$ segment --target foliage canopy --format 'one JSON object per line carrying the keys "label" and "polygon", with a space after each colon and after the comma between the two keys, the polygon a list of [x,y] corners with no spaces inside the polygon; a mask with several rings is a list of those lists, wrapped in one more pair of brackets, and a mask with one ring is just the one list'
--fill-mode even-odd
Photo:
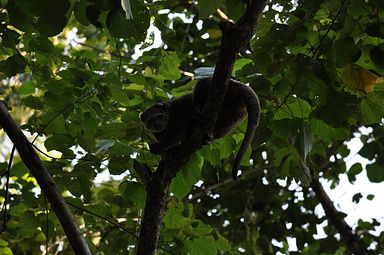
{"label": "foliage canopy", "polygon": [[[259,96],[262,107],[262,119],[254,140],[243,162],[243,176],[239,182],[230,181],[230,171],[234,156],[242,140],[245,123],[231,135],[202,148],[175,177],[170,188],[171,195],[161,229],[158,254],[288,254],[349,254],[350,244],[341,237],[338,226],[345,214],[324,215],[315,210],[323,198],[313,180],[326,180],[337,186],[343,174],[353,183],[359,174],[365,174],[372,183],[384,182],[384,88],[382,75],[384,71],[384,14],[381,0],[305,1],[269,1],[250,45],[252,49],[239,55],[234,67],[233,77],[250,85]],[[225,15],[236,21],[246,9],[241,0],[200,0],[198,4],[193,1],[156,1],[130,0],[131,18],[118,0],[0,0],[0,80],[0,96],[13,109],[11,113],[31,136],[47,168],[70,203],[95,254],[133,254],[137,231],[145,202],[145,188],[133,169],[133,158],[155,170],[160,158],[148,152],[148,143],[152,138],[139,123],[139,113],[151,104],[190,92],[195,82],[191,76],[202,67],[214,67],[221,36],[219,22]],[[10,172],[9,195],[6,229],[0,240],[0,254],[41,254],[41,250],[69,252],[70,250],[58,221],[22,161],[16,156]],[[369,222],[361,220],[352,227],[371,254],[384,253],[384,234],[373,230],[384,223],[377,218]],[[358,154],[370,161],[365,169],[359,161],[348,170],[344,159],[350,154],[345,142],[358,136],[364,145]],[[1,132],[1,175],[6,172],[11,146]],[[2,182],[0,201],[4,203],[6,196],[6,182]],[[319,228],[323,229],[325,235],[315,238]],[[362,194],[355,194],[354,202],[359,203]],[[368,128],[368,133],[362,132],[362,127]]]}

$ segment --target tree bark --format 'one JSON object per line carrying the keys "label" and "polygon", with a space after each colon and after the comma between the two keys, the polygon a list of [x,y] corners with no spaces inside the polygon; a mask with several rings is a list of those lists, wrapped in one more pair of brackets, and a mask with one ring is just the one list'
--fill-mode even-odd
{"label": "tree bark", "polygon": [[68,206],[58,190],[54,181],[51,175],[43,165],[40,159],[35,151],[16,123],[10,115],[4,103],[0,101],[0,125],[14,144],[21,158],[32,174],[45,194],[61,224],[71,246],[76,254],[81,255],[88,255],[92,254],[87,243],[82,234]]}

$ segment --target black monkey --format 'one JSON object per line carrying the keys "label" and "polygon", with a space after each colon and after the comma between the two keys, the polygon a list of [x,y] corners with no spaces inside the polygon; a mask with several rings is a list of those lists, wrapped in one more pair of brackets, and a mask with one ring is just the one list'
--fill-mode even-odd
{"label": "black monkey", "polygon": [[[140,118],[146,128],[154,134],[157,142],[150,144],[150,148],[151,152],[157,154],[167,150],[181,143],[191,129],[196,120],[195,115],[201,112],[210,89],[212,78],[204,78],[197,82],[192,92],[180,97],[164,102],[155,104],[140,114]],[[232,172],[232,176],[236,181],[239,166],[242,158],[247,148],[252,140],[260,118],[260,104],[257,96],[253,90],[248,86],[238,81],[230,79],[227,92],[223,101],[221,110],[214,128],[211,138],[216,139],[223,137],[229,133],[248,115],[248,122],[246,134],[234,161]]]}

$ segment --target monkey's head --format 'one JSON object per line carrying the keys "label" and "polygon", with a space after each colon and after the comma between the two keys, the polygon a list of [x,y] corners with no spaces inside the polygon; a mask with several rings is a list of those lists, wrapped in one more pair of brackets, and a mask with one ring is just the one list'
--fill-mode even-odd
{"label": "monkey's head", "polygon": [[164,103],[157,103],[152,106],[144,111],[139,115],[140,119],[143,123],[146,129],[147,129],[153,133],[155,133],[162,132],[166,127],[168,123],[169,115],[169,105]]}

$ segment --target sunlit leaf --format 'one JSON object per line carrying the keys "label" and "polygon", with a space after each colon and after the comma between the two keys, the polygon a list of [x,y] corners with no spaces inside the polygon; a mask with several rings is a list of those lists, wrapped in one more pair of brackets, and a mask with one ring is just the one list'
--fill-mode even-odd
{"label": "sunlit leaf", "polygon": [[179,70],[180,62],[176,52],[166,52],[164,51],[160,60],[159,74],[164,77],[164,79],[172,80],[176,80],[180,78],[181,75]]}
{"label": "sunlit leaf", "polygon": [[342,79],[345,85],[352,89],[353,90],[357,90],[355,91],[361,90],[365,91],[367,93],[373,92],[375,84],[381,83],[384,82],[384,81],[383,77],[381,77],[355,64],[349,64],[343,69],[342,74]]}

